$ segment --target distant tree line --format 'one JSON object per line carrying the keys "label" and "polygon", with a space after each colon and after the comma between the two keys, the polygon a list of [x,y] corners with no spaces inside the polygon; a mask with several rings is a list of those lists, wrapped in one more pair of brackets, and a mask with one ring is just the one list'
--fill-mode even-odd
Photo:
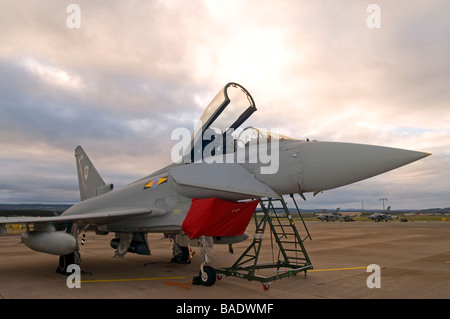
{"label": "distant tree line", "polygon": [[41,210],[33,209],[29,210],[25,209],[27,210],[0,210],[0,216],[5,217],[27,216],[37,217],[38,216],[46,217],[55,215],[55,212],[50,210]]}

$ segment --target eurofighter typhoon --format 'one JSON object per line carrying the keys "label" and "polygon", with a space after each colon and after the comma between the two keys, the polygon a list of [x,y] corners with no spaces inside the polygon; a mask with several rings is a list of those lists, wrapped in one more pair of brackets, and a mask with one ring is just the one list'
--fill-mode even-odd
{"label": "eurofighter typhoon", "polygon": [[151,246],[147,239],[147,233],[162,233],[173,239],[173,261],[186,262],[189,258],[189,245],[200,245],[205,259],[201,266],[200,274],[202,285],[213,285],[216,275],[214,269],[209,266],[208,252],[213,244],[231,244],[241,242],[248,238],[245,230],[261,198],[279,198],[287,194],[298,194],[305,199],[304,193],[315,193],[336,188],[366,179],[427,157],[428,153],[386,147],[349,143],[300,140],[253,127],[241,128],[242,124],[257,110],[252,96],[240,84],[228,83],[214,98],[207,107],[187,141],[181,141],[171,150],[179,155],[180,159],[157,171],[115,191],[112,184],[106,184],[81,146],[76,147],[75,156],[81,201],[74,205],[59,216],[51,217],[0,217],[0,233],[6,234],[5,224],[26,224],[27,229],[22,235],[22,242],[33,250],[59,256],[58,272],[66,273],[68,265],[80,263],[79,234],[89,230],[99,235],[116,233],[110,244],[117,256],[123,256],[128,252],[149,256]]}

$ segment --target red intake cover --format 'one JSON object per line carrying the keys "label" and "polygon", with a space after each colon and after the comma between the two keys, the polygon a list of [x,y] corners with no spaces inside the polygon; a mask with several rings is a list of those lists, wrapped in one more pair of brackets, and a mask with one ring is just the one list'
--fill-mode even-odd
{"label": "red intake cover", "polygon": [[191,239],[199,237],[203,235],[210,236],[238,236],[243,234],[251,219],[260,200],[245,202],[231,202],[215,198],[208,198],[206,199],[192,199],[191,206],[182,225],[182,229]]}

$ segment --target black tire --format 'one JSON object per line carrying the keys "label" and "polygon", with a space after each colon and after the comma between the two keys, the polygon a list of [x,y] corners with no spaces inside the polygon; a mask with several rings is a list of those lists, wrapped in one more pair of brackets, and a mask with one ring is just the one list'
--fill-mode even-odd
{"label": "black tire", "polygon": [[189,248],[187,247],[179,246],[179,248],[181,252],[182,253],[178,254],[172,258],[171,262],[178,263],[188,263],[189,261],[190,255]]}
{"label": "black tire", "polygon": [[216,273],[214,269],[212,267],[208,266],[203,266],[204,276],[200,270],[199,275],[202,285],[207,286],[213,286],[216,281]]}
{"label": "black tire", "polygon": [[75,262],[75,255],[74,253],[70,253],[72,254],[64,255],[60,256],[58,265],[57,272],[65,275],[69,275],[71,274],[67,272],[67,268],[70,264],[74,264]]}

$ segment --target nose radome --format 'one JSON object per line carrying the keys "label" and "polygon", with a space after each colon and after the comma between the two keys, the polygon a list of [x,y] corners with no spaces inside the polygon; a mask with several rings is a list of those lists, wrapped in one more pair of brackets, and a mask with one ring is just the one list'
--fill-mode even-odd
{"label": "nose radome", "polygon": [[394,148],[377,146],[362,144],[331,142],[318,142],[305,142],[300,144],[300,157],[302,176],[302,183],[301,188],[303,192],[313,192],[331,189],[349,184],[369,178],[413,162],[428,156],[432,154],[427,153]]}

